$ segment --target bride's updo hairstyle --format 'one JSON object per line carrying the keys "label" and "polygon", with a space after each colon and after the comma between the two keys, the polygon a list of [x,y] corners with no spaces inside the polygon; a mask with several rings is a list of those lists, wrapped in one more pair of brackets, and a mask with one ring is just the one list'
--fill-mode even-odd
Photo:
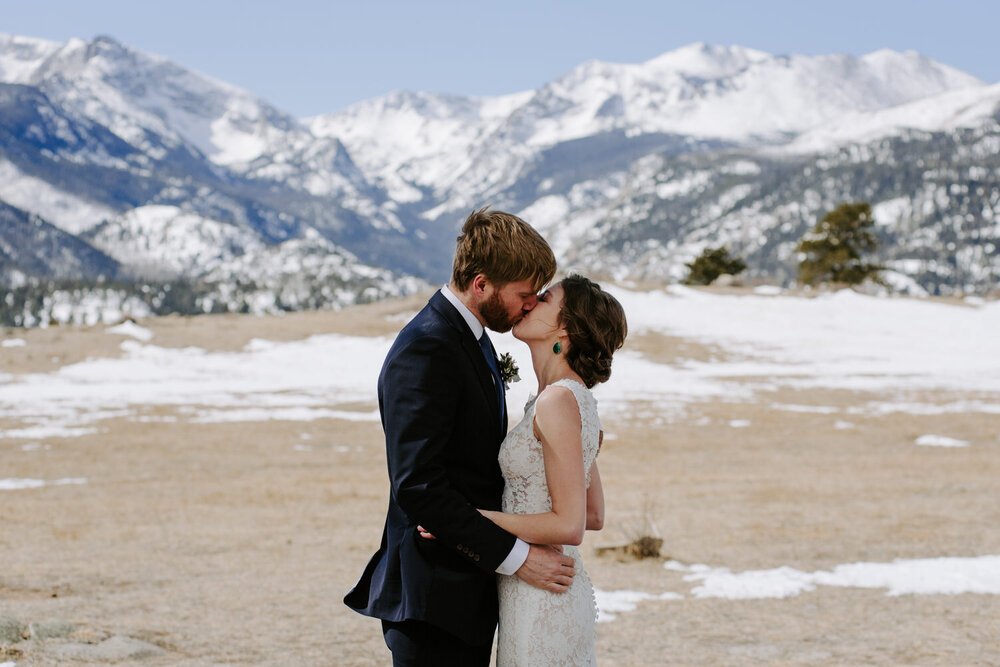
{"label": "bride's updo hairstyle", "polygon": [[611,374],[612,356],[623,344],[627,335],[627,323],[623,308],[615,298],[601,289],[599,285],[584,277],[574,274],[566,277],[560,283],[564,292],[559,321],[566,329],[569,340],[566,360],[572,370],[579,375],[588,388],[608,380]]}

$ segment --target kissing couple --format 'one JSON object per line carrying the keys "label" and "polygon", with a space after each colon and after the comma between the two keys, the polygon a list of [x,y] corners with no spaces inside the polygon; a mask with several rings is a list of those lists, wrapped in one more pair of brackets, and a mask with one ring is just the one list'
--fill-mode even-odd
{"label": "kissing couple", "polygon": [[[383,364],[377,385],[390,482],[389,504],[380,546],[344,602],[359,613],[381,619],[384,638],[396,665],[488,665],[499,617],[497,665],[594,665],[596,608],[593,588],[576,550],[586,530],[602,528],[605,503],[596,461],[603,434],[591,388],[609,378],[613,353],[623,345],[628,327],[619,301],[586,278],[572,275],[542,291],[556,273],[555,255],[540,234],[515,215],[485,208],[469,215],[458,238],[451,279],[399,333]],[[505,379],[486,329],[512,334],[529,347],[538,386],[537,396],[527,403],[523,419],[508,433]]]}

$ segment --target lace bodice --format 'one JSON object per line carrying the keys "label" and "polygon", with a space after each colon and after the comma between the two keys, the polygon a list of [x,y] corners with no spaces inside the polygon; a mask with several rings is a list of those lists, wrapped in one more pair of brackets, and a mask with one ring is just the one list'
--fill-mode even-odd
{"label": "lace bodice", "polygon": [[[509,432],[500,449],[499,460],[505,483],[502,508],[504,512],[523,514],[547,512],[551,510],[551,502],[546,481],[542,443],[535,437],[533,427],[536,397],[532,397],[525,406],[525,414],[521,421]],[[562,386],[572,390],[580,411],[582,443],[586,483],[589,488],[591,467],[598,454],[600,426],[596,401],[588,388],[571,378],[555,382],[552,386]]]}
{"label": "lace bodice", "polygon": [[[498,575],[500,622],[497,646],[497,666],[502,667],[553,667],[559,665],[577,667],[596,664],[594,644],[597,611],[592,583],[583,567],[577,547],[565,546],[564,553],[575,559],[576,574],[568,592],[559,594],[532,587],[515,576]],[[533,433],[535,398],[526,404],[524,417],[508,434],[501,446],[499,460],[505,483],[502,506],[503,512],[525,514],[551,511],[552,504],[546,481],[543,446]],[[583,457],[589,488],[591,467],[598,453],[600,428],[596,402],[589,390],[577,381],[566,379],[552,384],[569,388],[574,395],[580,413]]]}

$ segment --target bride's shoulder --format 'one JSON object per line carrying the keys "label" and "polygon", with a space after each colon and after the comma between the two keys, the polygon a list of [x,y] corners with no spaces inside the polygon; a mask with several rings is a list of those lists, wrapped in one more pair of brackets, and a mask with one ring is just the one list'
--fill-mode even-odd
{"label": "bride's shoulder", "polygon": [[550,419],[557,420],[570,419],[579,423],[580,417],[577,397],[570,387],[560,384],[552,384],[545,388],[539,395],[535,404],[535,414],[537,419],[543,420]]}
{"label": "bride's shoulder", "polygon": [[537,402],[548,402],[571,399],[574,394],[571,388],[561,381],[558,381],[545,387],[540,393],[537,398]]}

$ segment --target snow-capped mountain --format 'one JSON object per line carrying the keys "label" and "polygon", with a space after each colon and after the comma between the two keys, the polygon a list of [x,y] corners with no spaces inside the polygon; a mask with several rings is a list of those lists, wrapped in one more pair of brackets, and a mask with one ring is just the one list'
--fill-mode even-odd
{"label": "snow-capped mountain", "polygon": [[[162,159],[171,151],[187,151],[233,173],[263,180],[275,180],[317,196],[333,196],[352,201],[377,223],[383,222],[371,195],[377,196],[335,138],[320,142],[296,119],[239,88],[192,71],[159,57],[129,48],[106,36],[87,42],[75,39],[63,44],[21,37],[0,36],[0,82],[36,87],[63,114],[101,126],[152,159]],[[399,226],[392,215],[388,226]]]}
{"label": "snow-capped mountain", "polygon": [[[398,93],[357,105],[339,113],[308,120],[315,134],[339,137],[370,173],[376,173],[397,200],[410,201],[425,190],[460,199],[513,184],[526,165],[559,146],[619,132],[627,138],[682,137],[699,141],[699,145],[755,145],[782,141],[849,113],[888,108],[951,90],[983,85],[978,79],[912,52],[879,51],[859,58],[848,56],[777,56],[738,47],[719,47],[699,43],[673,51],[641,64],[621,64],[596,61],[585,63],[536,91],[490,99],[475,99]],[[674,140],[679,149],[685,149],[688,142]]]}
{"label": "snow-capped mountain", "polygon": [[189,144],[218,165],[245,164],[268,150],[271,144],[297,125],[297,121],[236,87],[190,71],[163,58],[128,48],[108,37],[100,37],[88,42],[74,38],[65,44],[10,36],[0,38],[0,77],[6,82],[39,87],[55,104],[80,117],[84,117],[111,129],[115,134],[141,150],[156,150],[156,146],[149,143],[149,136],[154,135],[173,145]]}
{"label": "snow-capped mountain", "polygon": [[802,133],[790,142],[761,146],[746,145],[711,151],[659,152],[635,161],[627,172],[575,185],[567,192],[546,194],[521,211],[559,250],[564,265],[629,278],[679,279],[686,275],[686,265],[706,247],[725,245],[748,260],[751,275],[788,282],[795,280],[795,245],[823,214],[844,201],[871,201],[881,243],[880,259],[891,271],[889,278],[910,293],[984,292],[1000,287],[1000,84],[959,89],[889,108],[849,114]]}
{"label": "snow-capped mountain", "polygon": [[[384,282],[382,294],[396,293],[414,281],[380,267],[389,266],[411,273],[422,265],[410,248],[421,239],[402,225],[387,197],[367,180],[337,138],[315,138],[299,121],[243,90],[186,69],[163,58],[131,49],[108,37],[63,43],[0,35],[0,199],[92,245],[100,256],[117,258],[118,277],[205,280],[218,265],[243,255],[286,259],[264,249],[308,236],[311,229],[328,240],[327,249],[339,257],[335,303],[343,303],[354,278],[359,292],[372,289],[375,274]],[[64,275],[61,271],[31,271],[24,275]],[[255,278],[244,273],[230,277],[247,282]],[[264,268],[247,262],[250,272]]]}
{"label": "snow-capped mountain", "polygon": [[542,88],[523,108],[506,131],[529,145],[546,146],[614,130],[647,134],[662,133],[745,143],[778,140],[824,123],[848,111],[862,111],[885,108],[945,91],[982,84],[977,79],[914,53],[898,53],[886,50],[858,58],[844,55],[820,56],[777,56],[738,47],[718,47],[699,43],[673,51],[639,65],[588,62]]}
{"label": "snow-capped mountain", "polygon": [[426,198],[440,197],[450,179],[470,168],[474,151],[532,96],[531,92],[493,98],[473,98],[419,93],[400,92],[356,104],[339,113],[315,117],[304,121],[316,136],[342,140],[364,171],[373,175],[397,202],[420,202]]}
{"label": "snow-capped mountain", "polygon": [[[397,200],[408,202],[432,227],[460,219],[465,211],[487,202],[520,213],[547,236],[563,264],[602,269],[618,277],[676,278],[685,274],[685,265],[707,245],[726,243],[749,255],[759,276],[794,280],[794,241],[839,201],[873,197],[877,212],[896,211],[905,197],[913,214],[904,224],[910,228],[944,225],[951,208],[935,205],[929,214],[922,185],[915,178],[885,194],[868,185],[837,180],[812,183],[808,175],[824,174],[826,164],[841,163],[843,147],[920,133],[950,133],[951,141],[962,128],[989,126],[1000,103],[995,87],[916,53],[883,50],[864,56],[776,56],[749,49],[698,44],[675,50],[641,64],[585,63],[536,91],[488,99],[396,93],[306,121],[316,134],[339,137],[367,172]],[[903,234],[887,235],[895,267],[930,290],[987,289],[997,281],[996,262],[988,245],[974,272],[948,269],[962,263],[960,245],[991,237],[989,232],[968,232],[950,249],[945,241],[931,271],[926,271],[928,248]],[[806,171],[800,191],[781,191],[790,199],[765,206],[801,211],[790,228],[784,215],[765,215],[745,200],[754,178],[771,179],[779,168]],[[899,163],[877,163],[878,150],[860,149],[858,160],[877,182],[891,182]],[[905,163],[916,142],[897,145],[895,158]],[[993,228],[988,207],[973,227]],[[952,284],[959,274],[977,277],[959,287]],[[656,223],[648,217],[656,207],[667,218]],[[743,188],[726,187],[738,173]],[[694,236],[678,237],[679,229],[689,227]],[[757,245],[781,250],[759,254]],[[811,190],[819,184],[825,194],[817,198]],[[691,170],[692,160],[706,166]]]}
{"label": "snow-capped mountain", "polygon": [[0,284],[8,288],[22,285],[26,274],[51,279],[80,279],[94,281],[117,278],[121,268],[115,260],[78,238],[46,222],[40,218],[0,201]]}
{"label": "snow-capped mountain", "polygon": [[[993,115],[972,127],[933,132],[910,130],[847,145],[820,155],[740,149],[707,153],[650,156],[636,163],[620,185],[629,198],[595,206],[588,211],[590,224],[578,232],[563,251],[564,265],[612,274],[620,278],[682,279],[686,273],[685,266],[706,247],[724,245],[747,260],[750,275],[783,282],[795,280],[796,244],[821,216],[844,201],[871,201],[880,245],[878,260],[891,271],[886,277],[903,291],[915,294],[989,291],[1000,283],[1000,94],[995,99]],[[541,201],[529,212],[538,220],[550,215],[543,205],[558,210],[559,201]]]}
{"label": "snow-capped mountain", "polygon": [[[863,56],[778,56],[745,48],[693,44],[638,64],[586,62],[538,89],[488,99],[398,91],[327,115],[299,120],[243,90],[104,37],[63,43],[0,35],[0,201],[7,204],[0,222],[3,282],[57,276],[200,281],[216,285],[204,304],[214,308],[239,291],[241,303],[307,304],[342,303],[413,289],[415,277],[437,282],[447,277],[456,226],[471,209],[488,204],[521,214],[548,237],[562,263],[625,278],[674,278],[703,247],[725,243],[749,260],[751,275],[786,281],[794,278],[794,240],[839,201],[865,199],[874,204],[886,260],[912,290],[988,290],[997,283],[998,167],[1000,89],[916,53],[884,50]],[[43,267],[63,256],[76,258],[64,267]]]}
{"label": "snow-capped mountain", "polygon": [[143,275],[151,278],[174,279],[210,272],[226,262],[247,254],[256,254],[266,245],[258,236],[245,228],[220,222],[174,206],[148,205],[138,207],[103,222],[87,232],[83,237],[94,246],[120,262],[131,266]]}
{"label": "snow-capped mountain", "polygon": [[777,150],[790,154],[813,154],[827,152],[848,144],[865,142],[915,131],[934,133],[981,125],[996,111],[1000,101],[1000,83],[988,86],[975,86],[952,90],[910,102],[875,110],[850,112],[801,133],[792,141]]}

